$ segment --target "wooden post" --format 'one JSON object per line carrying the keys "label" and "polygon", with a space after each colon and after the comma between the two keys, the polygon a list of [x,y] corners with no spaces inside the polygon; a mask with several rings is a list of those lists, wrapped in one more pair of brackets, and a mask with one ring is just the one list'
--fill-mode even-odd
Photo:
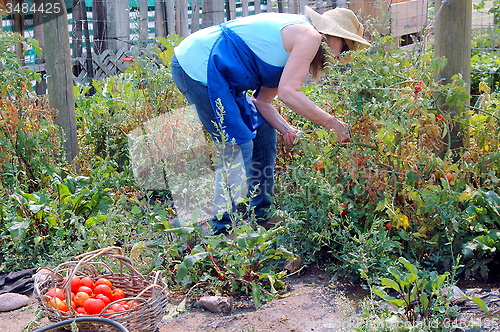
{"label": "wooden post", "polygon": [[107,0],[107,27],[107,49],[115,52],[121,49],[129,49],[130,30],[129,7],[128,0]]}
{"label": "wooden post", "polygon": [[60,14],[50,13],[46,13],[43,18],[44,39],[45,47],[44,52],[45,54],[48,90],[50,107],[58,111],[56,122],[61,128],[64,140],[64,146],[66,155],[66,159],[70,164],[78,154],[77,136],[74,93],[73,86],[73,79],[69,41],[69,36],[67,12],[65,2],[58,0],[61,10]]}
{"label": "wooden post", "polygon": [[[73,0],[72,17],[73,17],[72,34],[72,45],[73,57],[77,58],[81,58],[83,55],[83,28],[82,11],[82,7],[79,2],[85,0]],[[81,66],[74,66],[73,71],[74,76],[77,77],[80,75],[81,70]]]}
{"label": "wooden post", "polygon": [[[13,16],[13,32],[17,33],[24,37],[24,18],[21,12],[14,12],[12,16]],[[25,52],[23,43],[21,42],[16,45],[16,55],[23,64],[24,64],[24,52]],[[14,0],[12,5],[16,6],[19,5],[22,9],[23,0]]]}
{"label": "wooden post", "polygon": [[155,0],[155,37],[166,37],[165,18],[165,9],[164,2],[161,0]]}
{"label": "wooden post", "polygon": [[228,20],[231,20],[236,18],[236,0],[227,0],[226,3],[226,10],[227,14],[226,16]]}
{"label": "wooden post", "polygon": [[[435,31],[435,55],[438,57],[447,57],[448,63],[441,72],[436,75],[435,79],[442,84],[447,84],[451,82],[451,77],[459,73],[467,84],[467,90],[470,91],[471,57],[471,36],[472,14],[472,0],[437,0],[435,6],[436,10]],[[456,150],[464,146],[465,133],[459,125],[457,120],[450,134],[451,149],[456,152]],[[460,118],[466,116],[465,110],[452,107],[447,108],[443,105],[442,107],[451,114],[453,118],[457,117]]]}
{"label": "wooden post", "polygon": [[106,48],[106,8],[103,0],[93,0],[92,11],[92,21],[94,41],[94,52],[98,55],[102,53]]}
{"label": "wooden post", "polygon": [[[43,30],[43,13],[39,11],[35,11],[33,14],[33,24],[34,30],[33,28],[34,38],[39,42],[39,47],[43,50],[45,49],[44,45]],[[44,95],[47,93],[46,88],[47,90],[45,75],[41,75],[40,81],[37,81],[35,85],[35,90],[38,95]],[[42,54],[42,57],[36,59],[35,64],[36,66],[41,65],[45,63],[44,54]],[[34,3],[38,9],[43,0],[35,0]],[[43,70],[42,73],[46,73]],[[38,71],[38,69],[35,70]]]}
{"label": "wooden post", "polygon": [[[83,30],[85,38],[86,59],[85,60],[87,76],[88,83],[94,78],[93,59],[91,44],[90,38],[89,25],[88,17],[87,12],[87,8],[84,0],[81,0],[80,3],[83,25]],[[92,87],[89,92],[89,94],[94,94],[96,88]]]}
{"label": "wooden post", "polygon": [[139,40],[142,45],[146,46],[148,42],[149,37],[148,24],[148,0],[140,0],[139,5]]}
{"label": "wooden post", "polygon": [[200,7],[199,0],[195,1],[192,1],[192,5],[191,10],[192,8],[191,27],[191,33],[198,31],[200,28]]}
{"label": "wooden post", "polygon": [[202,26],[204,28],[224,22],[225,13],[224,9],[225,5],[225,0],[203,0]]}
{"label": "wooden post", "polygon": [[259,0],[254,0],[254,13],[257,14],[261,12],[261,1]]}
{"label": "wooden post", "polygon": [[247,0],[243,0],[241,1],[242,11],[242,16],[244,17],[249,15],[249,7],[248,9],[249,1]]}
{"label": "wooden post", "polygon": [[178,33],[175,28],[176,27],[175,16],[175,0],[166,0],[166,9],[167,29],[167,34],[170,35],[176,34]]}
{"label": "wooden post", "polygon": [[180,36],[184,37],[188,36],[189,32],[188,11],[188,4],[187,0],[178,0],[178,5],[176,13],[178,14],[179,29],[178,30]]}

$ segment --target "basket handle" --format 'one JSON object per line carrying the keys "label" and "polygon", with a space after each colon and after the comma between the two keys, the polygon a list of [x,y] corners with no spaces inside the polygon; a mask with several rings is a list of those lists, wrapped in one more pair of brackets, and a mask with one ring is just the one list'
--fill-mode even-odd
{"label": "basket handle", "polygon": [[106,256],[113,258],[115,258],[120,261],[120,273],[123,273],[123,267],[126,266],[130,270],[133,275],[141,276],[140,272],[139,272],[132,266],[132,262],[130,258],[124,256],[123,249],[119,247],[106,247],[82,254],[74,257],[74,259],[79,259],[78,263],[75,266],[68,277],[68,279],[66,282],[74,276],[77,270],[79,270],[81,266],[86,264],[90,262],[99,257]]}

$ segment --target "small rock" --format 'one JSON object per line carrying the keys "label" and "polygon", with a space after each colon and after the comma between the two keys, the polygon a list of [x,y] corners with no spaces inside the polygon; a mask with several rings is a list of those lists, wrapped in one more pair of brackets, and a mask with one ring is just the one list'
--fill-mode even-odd
{"label": "small rock", "polygon": [[29,297],[25,295],[16,293],[5,293],[0,295],[0,312],[11,311],[22,307],[27,305],[29,302]]}
{"label": "small rock", "polygon": [[456,305],[462,304],[467,300],[467,296],[466,295],[460,288],[456,286],[452,286],[451,288],[446,288],[450,293],[450,301],[454,304],[458,304]]}
{"label": "small rock", "polygon": [[232,310],[232,302],[231,298],[227,297],[215,296],[207,296],[200,298],[199,303],[201,307],[211,312],[216,313],[220,313],[229,314]]}
{"label": "small rock", "polygon": [[284,266],[284,269],[288,270],[291,273],[296,272],[301,267],[302,261],[301,257],[299,255],[295,255],[295,259],[287,259]]}

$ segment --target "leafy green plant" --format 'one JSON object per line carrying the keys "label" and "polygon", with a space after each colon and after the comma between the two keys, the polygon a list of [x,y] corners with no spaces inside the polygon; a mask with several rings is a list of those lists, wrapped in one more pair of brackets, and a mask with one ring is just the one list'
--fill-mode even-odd
{"label": "leafy green plant", "polygon": [[[95,249],[110,241],[107,234],[103,233],[101,228],[107,219],[106,213],[114,202],[111,191],[93,183],[89,177],[79,177],[68,177],[63,180],[56,178],[51,181],[52,188],[46,188],[36,192],[30,193],[19,190],[15,190],[1,202],[0,216],[2,223],[1,232],[2,254],[4,261],[1,267],[2,271],[18,268],[28,268],[34,266],[38,263],[52,261],[54,253],[73,255],[80,249]],[[72,243],[76,245],[68,251],[67,244]],[[17,260],[21,255],[24,260]]]}
{"label": "leafy green plant", "polygon": [[[371,324],[368,320],[375,321],[375,317],[380,317],[377,331],[445,331],[446,327],[442,323],[448,320],[452,320],[458,317],[458,312],[451,302],[452,296],[448,272],[441,275],[435,272],[419,271],[416,266],[401,256],[398,260],[403,269],[398,266],[391,266],[388,270],[392,277],[380,279],[381,287],[372,288],[373,293],[387,303],[387,306],[376,305],[378,309],[366,311],[369,318],[358,330],[363,331],[370,331]],[[476,303],[484,312],[488,311],[486,304],[481,299],[464,297]]]}
{"label": "leafy green plant", "polygon": [[295,259],[293,253],[281,246],[277,245],[277,235],[283,232],[282,227],[267,231],[260,227],[255,230],[245,223],[236,230],[237,236],[234,240],[227,239],[224,235],[214,236],[204,236],[202,228],[194,225],[181,226],[177,224],[172,225],[163,223],[157,227],[168,235],[164,246],[166,265],[173,267],[175,274],[175,279],[181,286],[187,286],[199,283],[209,283],[218,293],[227,294],[235,294],[240,293],[251,294],[254,302],[257,307],[264,301],[269,300],[278,295],[278,291],[284,288],[283,278],[288,272],[279,270],[279,264],[288,259]]}
{"label": "leafy green plant", "polygon": [[462,251],[464,264],[463,268],[465,277],[475,276],[475,278],[484,280],[488,278],[489,265],[498,255],[500,248],[500,196],[492,190],[477,189],[477,190],[466,192],[463,202],[466,206],[465,211],[468,218],[470,227],[476,235],[463,245]]}

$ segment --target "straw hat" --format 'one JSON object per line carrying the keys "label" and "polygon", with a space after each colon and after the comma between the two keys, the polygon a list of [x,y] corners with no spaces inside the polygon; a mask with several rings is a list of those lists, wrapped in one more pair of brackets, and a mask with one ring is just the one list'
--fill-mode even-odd
{"label": "straw hat", "polygon": [[361,24],[352,10],[344,8],[337,8],[329,10],[322,14],[318,13],[308,6],[305,6],[305,16],[309,18],[315,29],[321,33],[350,40],[354,42],[353,50],[360,48],[367,48],[371,46],[369,42],[363,38],[363,25]]}

